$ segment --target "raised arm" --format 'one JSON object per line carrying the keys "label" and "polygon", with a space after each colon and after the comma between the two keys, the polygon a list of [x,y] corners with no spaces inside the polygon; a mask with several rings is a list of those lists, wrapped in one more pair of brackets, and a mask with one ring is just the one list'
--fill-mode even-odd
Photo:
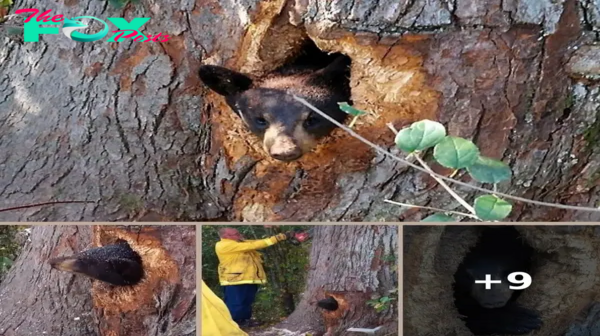
{"label": "raised arm", "polygon": [[280,234],[267,238],[258,240],[246,241],[242,242],[238,242],[234,244],[216,244],[216,252],[221,254],[250,251],[253,250],[259,250],[273,245],[279,242],[287,239],[286,234],[280,232]]}

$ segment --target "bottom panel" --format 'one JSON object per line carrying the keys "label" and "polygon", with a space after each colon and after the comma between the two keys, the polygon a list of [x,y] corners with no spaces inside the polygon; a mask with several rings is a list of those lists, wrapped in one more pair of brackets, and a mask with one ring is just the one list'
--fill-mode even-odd
{"label": "bottom panel", "polygon": [[398,266],[398,227],[387,225],[240,226],[202,225],[202,336],[270,335],[398,335]]}
{"label": "bottom panel", "polygon": [[196,336],[196,225],[133,226],[113,225],[41,225],[37,226],[0,226],[0,336],[146,336],[150,335],[173,336]]}
{"label": "bottom panel", "polygon": [[523,225],[507,226],[503,225],[491,226],[404,226],[404,314],[403,324],[404,335],[419,336],[455,335],[459,336],[486,335],[585,336],[600,335],[600,306],[598,302],[600,271],[600,226],[528,226]]}

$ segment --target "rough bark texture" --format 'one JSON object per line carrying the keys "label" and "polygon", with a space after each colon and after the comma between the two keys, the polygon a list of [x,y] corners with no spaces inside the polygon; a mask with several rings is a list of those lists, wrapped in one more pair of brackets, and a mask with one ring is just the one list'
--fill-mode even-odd
{"label": "rough bark texture", "polygon": [[[372,295],[395,296],[388,291],[398,288],[397,271],[393,266],[397,265],[398,249],[398,228],[394,226],[331,226],[316,226],[310,256],[310,267],[307,279],[307,286],[296,309],[285,321],[260,335],[282,335],[289,331],[315,333],[319,335],[326,331],[332,333],[328,335],[352,335],[345,330],[352,327],[361,328],[374,328],[382,325],[381,335],[398,335],[398,312],[395,304],[389,309],[378,314],[366,302]],[[338,302],[339,307],[336,311],[328,312],[316,306],[316,301],[325,299],[328,295],[334,297]]]}
{"label": "rough bark texture", "polygon": [[[85,15],[100,17],[152,17],[142,30],[148,33],[168,33],[172,40],[164,43],[77,43],[58,35],[44,35],[39,43],[18,44],[7,40],[0,48],[0,197],[6,206],[56,199],[86,199],[98,202],[90,205],[67,205],[0,213],[3,220],[77,220],[128,219],[150,210],[172,219],[281,220],[383,220],[418,219],[426,215],[382,202],[386,198],[449,209],[459,206],[429,177],[379,155],[339,130],[313,153],[296,162],[287,164],[270,160],[220,98],[203,88],[196,73],[200,63],[218,64],[259,74],[272,70],[298,52],[301,41],[310,37],[325,51],[340,51],[352,57],[352,94],[356,106],[375,113],[360,120],[355,130],[392,151],[393,135],[384,124],[392,121],[397,128],[424,118],[444,121],[452,134],[473,138],[485,154],[511,163],[515,178],[500,185],[498,190],[539,200],[593,206],[599,201],[598,182],[600,162],[598,104],[600,92],[593,83],[597,72],[592,43],[600,26],[599,1],[501,0],[330,1],[304,0],[255,0],[162,2],[150,0],[117,11],[104,1],[67,1],[63,4],[32,0],[18,0],[14,8],[47,8],[66,16]],[[597,213],[566,211],[516,204],[510,220],[600,220]],[[459,193],[470,201],[476,193],[458,187]]]}
{"label": "rough bark texture", "polygon": [[[533,279],[532,285],[517,299],[522,305],[540,312],[545,326],[534,335],[545,336],[563,336],[569,330],[568,336],[578,336],[593,335],[597,324],[597,308],[590,308],[595,302],[599,288],[597,279],[600,275],[600,265],[598,251],[600,240],[600,232],[596,226],[517,226],[517,230],[535,250],[533,269],[530,273]],[[478,230],[476,226],[467,227],[445,226],[430,227],[419,226],[417,227],[404,227],[404,334],[420,336],[447,335],[472,335],[460,319],[454,303],[452,286],[454,281],[453,276],[466,253],[477,242]],[[576,322],[586,316],[585,321]]]}
{"label": "rough bark texture", "polygon": [[[0,334],[7,336],[145,336],[150,335],[187,336],[196,335],[195,260],[195,226],[173,226],[128,228],[112,226],[37,226],[32,228],[31,241],[27,243],[0,288]],[[142,258],[145,276],[142,282],[132,287],[110,287],[100,282],[51,269],[46,260],[54,257],[73,254],[86,248],[110,244],[118,238],[125,239]]]}

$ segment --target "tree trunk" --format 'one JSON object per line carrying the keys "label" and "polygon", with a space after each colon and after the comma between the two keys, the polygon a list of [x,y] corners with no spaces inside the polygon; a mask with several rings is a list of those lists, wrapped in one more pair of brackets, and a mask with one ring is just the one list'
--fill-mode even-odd
{"label": "tree trunk", "polygon": [[[7,207],[48,200],[91,200],[97,203],[64,205],[0,213],[1,220],[104,220],[129,219],[151,211],[169,219],[228,220],[377,220],[420,219],[427,214],[383,203],[386,198],[449,209],[459,205],[428,176],[378,154],[340,130],[313,153],[292,164],[272,161],[218,96],[210,93],[199,81],[196,71],[201,63],[219,64],[256,74],[266,73],[298,53],[301,40],[312,39],[323,51],[340,51],[352,57],[352,97],[356,106],[376,114],[360,118],[355,130],[385,148],[392,148],[394,136],[385,124],[391,121],[398,128],[424,118],[442,121],[453,135],[473,138],[484,155],[502,159],[513,167],[514,179],[499,186],[499,191],[544,201],[593,206],[599,201],[598,87],[591,84],[599,77],[594,62],[598,47],[593,45],[600,22],[598,2],[520,0],[450,1],[432,0],[359,2],[344,0],[323,3],[316,0],[158,2],[150,0],[118,10],[103,1],[68,1],[63,4],[34,0],[16,0],[14,8],[48,8],[67,17],[84,14],[99,17],[152,17],[142,31],[170,34],[169,42],[77,43],[58,35],[45,35],[36,43],[6,42],[0,49],[0,198]],[[509,220],[564,221],[600,220],[598,213],[568,211],[516,203]],[[471,201],[475,195],[472,190],[456,188],[460,195]]]}
{"label": "tree trunk", "polygon": [[[398,229],[394,226],[331,226],[315,226],[310,257],[310,267],[307,278],[307,285],[300,302],[293,313],[283,322],[271,329],[258,335],[278,335],[278,329],[284,329],[296,332],[309,332],[321,335],[326,331],[333,335],[353,335],[345,331],[349,328],[375,328],[382,325],[381,335],[398,335],[398,313],[396,301],[387,309],[378,314],[367,302],[373,295],[396,297],[392,291],[398,288],[397,264],[398,244]],[[338,309],[330,312],[316,306],[316,302],[327,298],[327,296],[333,297],[338,303]]]}
{"label": "tree trunk", "polygon": [[[7,336],[37,336],[41,335],[56,336],[145,336],[150,335],[191,336],[196,334],[195,274],[195,226],[148,226],[142,227],[98,226],[34,226],[30,238],[2,284],[0,291],[0,334]],[[124,239],[141,256],[145,274],[143,281],[133,287],[111,287],[80,275],[53,270],[46,261],[51,258],[70,255],[90,247],[110,244],[119,238]]]}

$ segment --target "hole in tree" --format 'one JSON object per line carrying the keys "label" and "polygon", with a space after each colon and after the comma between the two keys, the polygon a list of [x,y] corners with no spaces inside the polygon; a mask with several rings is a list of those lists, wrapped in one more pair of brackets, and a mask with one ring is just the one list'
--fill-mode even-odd
{"label": "hole in tree", "polygon": [[[526,288],[522,290],[512,289],[508,286],[521,286],[533,277],[532,270],[532,258],[534,254],[534,249],[526,243],[517,230],[511,226],[484,227],[477,243],[464,257],[454,276],[454,293],[455,305],[467,327],[475,335],[491,335],[495,334],[512,335],[522,335],[540,327],[541,323],[538,313],[519,305],[516,301]],[[489,284],[474,282],[492,280]],[[518,275],[514,272],[523,272],[529,275]],[[513,277],[509,280],[511,273]]]}
{"label": "hole in tree", "polygon": [[[350,84],[351,66],[351,58],[341,53],[330,53],[320,50],[312,40],[306,39],[298,52],[291,56],[284,65],[274,70],[268,77],[306,76],[306,82],[298,82],[297,88],[301,87],[305,90],[301,95],[310,103],[318,107],[323,112],[338,122],[342,123],[347,119],[348,115],[340,109],[338,103],[345,102],[352,104]],[[306,132],[316,139],[329,135],[335,126],[321,117],[317,117],[315,113],[311,113],[308,118],[302,121],[302,125]]]}
{"label": "hole in tree", "polygon": [[287,68],[299,67],[312,69],[325,67],[333,61],[338,56],[342,54],[338,53],[334,53],[330,54],[319,49],[313,41],[307,38],[302,44],[302,46],[298,52],[288,58],[284,65],[277,69],[279,70],[283,70]]}
{"label": "hole in tree", "polygon": [[[303,43],[301,49],[287,60],[281,67],[277,68],[274,72],[284,75],[291,75],[300,72],[320,69],[329,65],[339,57],[343,55],[342,53],[330,53],[320,50],[312,40],[306,39]],[[349,77],[349,70],[348,75]]]}

